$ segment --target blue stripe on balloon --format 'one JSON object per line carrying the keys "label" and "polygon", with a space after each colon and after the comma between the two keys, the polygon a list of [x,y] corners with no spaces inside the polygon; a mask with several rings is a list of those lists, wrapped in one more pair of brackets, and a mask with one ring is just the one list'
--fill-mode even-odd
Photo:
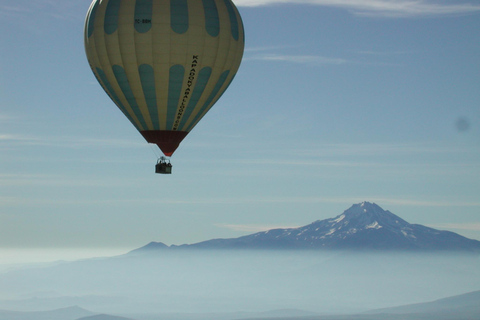
{"label": "blue stripe on balloon", "polygon": [[99,1],[97,0],[93,6],[89,14],[88,19],[88,29],[87,34],[89,38],[92,34],[93,34],[94,30],[95,19],[97,10],[99,3]]}
{"label": "blue stripe on balloon", "polygon": [[105,14],[104,29],[105,33],[109,34],[113,34],[118,28],[119,8],[120,8],[121,0],[110,0],[108,3]]}
{"label": "blue stripe on balloon", "polygon": [[232,2],[229,0],[224,0],[229,15],[231,28],[231,33],[233,38],[238,41],[239,37],[239,27],[237,17]]}
{"label": "blue stripe on balloon", "polygon": [[204,91],[212,72],[212,67],[205,67],[199,71],[197,82],[195,86],[188,104],[186,108],[182,119],[179,126],[179,130],[182,131],[182,130],[192,113],[194,109],[197,105],[200,98]]}
{"label": "blue stripe on balloon", "polygon": [[155,82],[154,71],[153,67],[147,64],[143,64],[139,66],[139,73],[143,91],[146,102],[149,112],[150,116],[153,126],[153,130],[160,130],[158,109],[157,106],[157,99],[156,95]]}
{"label": "blue stripe on balloon", "polygon": [[219,35],[220,28],[220,24],[218,10],[216,5],[215,0],[202,0],[204,8],[205,16],[205,27],[207,32],[210,36],[215,37]]}
{"label": "blue stripe on balloon", "polygon": [[189,25],[188,5],[187,0],[170,0],[171,27],[173,31],[179,34],[182,34],[188,31]]}
{"label": "blue stripe on balloon", "polygon": [[140,33],[146,33],[151,29],[152,25],[152,16],[153,0],[137,0],[135,7],[135,18],[134,16],[135,29]]}
{"label": "blue stripe on balloon", "polygon": [[[115,92],[113,88],[107,78],[103,70],[99,68],[96,68],[96,70],[97,74],[93,73],[106,92],[112,99],[119,108],[129,120],[137,129],[138,130],[142,130],[142,128],[139,128],[131,116],[127,111],[125,107],[120,100],[118,96]],[[97,76],[98,73],[98,78]]]}
{"label": "blue stripe on balloon", "polygon": [[226,69],[220,76],[213,90],[208,98],[200,110],[197,114],[194,119],[190,124],[185,131],[189,132],[193,127],[200,119],[209,106],[210,106],[217,96],[217,100],[221,95],[218,98],[217,95],[221,89],[226,80],[228,76],[230,71]]}
{"label": "blue stripe on balloon", "polygon": [[139,121],[143,128],[147,129],[148,127],[137,103],[134,95],[129,83],[128,78],[124,69],[120,66],[114,64],[112,68],[117,81],[124,95],[135,115]]}
{"label": "blue stripe on balloon", "polygon": [[180,98],[185,72],[185,68],[181,65],[175,65],[170,68],[169,75],[168,99],[167,108],[167,117],[166,130],[172,130],[174,123]]}

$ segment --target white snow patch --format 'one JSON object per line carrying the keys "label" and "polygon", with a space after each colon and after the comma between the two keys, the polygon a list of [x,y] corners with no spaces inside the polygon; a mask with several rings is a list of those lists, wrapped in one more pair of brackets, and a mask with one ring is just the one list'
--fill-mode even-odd
{"label": "white snow patch", "polygon": [[341,221],[345,218],[345,216],[343,213],[342,215],[337,218],[338,219],[333,220],[333,222],[337,223]]}
{"label": "white snow patch", "polygon": [[347,230],[349,231],[344,231],[348,234],[352,234],[357,232],[357,229],[353,228],[349,229]]}
{"label": "white snow patch", "polygon": [[296,235],[299,236],[300,236],[307,231],[309,230],[305,229],[303,230]]}
{"label": "white snow patch", "polygon": [[406,237],[415,238],[416,240],[416,236],[412,234],[405,232],[407,231],[401,230],[402,234]]}
{"label": "white snow patch", "polygon": [[371,224],[366,226],[365,228],[368,229],[379,229],[383,227],[379,225],[377,221],[376,221]]}
{"label": "white snow patch", "polygon": [[334,228],[333,229],[329,229],[331,230],[325,235],[327,236],[332,234],[337,230]]}

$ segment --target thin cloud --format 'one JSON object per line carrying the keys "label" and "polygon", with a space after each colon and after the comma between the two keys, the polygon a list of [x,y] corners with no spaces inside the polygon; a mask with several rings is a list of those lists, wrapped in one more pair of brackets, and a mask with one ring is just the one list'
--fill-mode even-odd
{"label": "thin cloud", "polygon": [[[261,232],[276,229],[294,229],[302,226],[296,225],[264,225],[242,224],[228,224],[215,224],[215,226],[235,231],[248,232]],[[480,222],[472,223],[454,223],[432,224],[428,224],[429,227],[442,230],[448,230],[453,229],[457,230],[480,231]]]}
{"label": "thin cloud", "polygon": [[25,136],[16,135],[8,134],[0,134],[0,141],[19,141],[28,140],[29,138]]}
{"label": "thin cloud", "polygon": [[15,20],[22,19],[28,19],[30,23],[21,26],[33,31],[36,29],[31,28],[31,24],[37,28],[43,25],[44,21],[48,21],[45,17],[57,20],[70,21],[80,21],[84,19],[84,14],[87,10],[91,0],[75,1],[40,0],[30,0],[26,1],[10,0],[0,5],[0,17],[3,19]]}
{"label": "thin cloud", "polygon": [[476,231],[480,231],[480,222],[475,222],[471,223],[453,223],[433,224],[429,224],[428,226],[433,228],[440,229],[450,229],[463,230]]}
{"label": "thin cloud", "polygon": [[2,114],[0,114],[0,121],[11,121],[11,120],[15,118],[13,117],[8,115]]}
{"label": "thin cloud", "polygon": [[0,183],[2,186],[17,187],[88,187],[124,187],[132,184],[133,183],[138,183],[138,181],[131,181],[128,183],[122,180],[114,179],[107,180],[89,176],[84,176],[86,177],[72,179],[71,176],[55,174],[16,174],[0,173]]}
{"label": "thin cloud", "polygon": [[442,201],[428,200],[423,200],[403,198],[392,198],[370,197],[365,197],[371,201],[383,205],[392,205],[407,206],[430,207],[480,207],[480,202],[463,202],[443,200]]}
{"label": "thin cloud", "polygon": [[381,166],[390,166],[390,165],[377,162],[370,162],[348,161],[333,161],[309,160],[283,159],[253,159],[239,160],[238,163],[252,165],[282,166],[303,166],[326,167],[373,167],[377,168]]}
{"label": "thin cloud", "polygon": [[250,232],[259,232],[266,231],[274,229],[288,229],[297,228],[301,226],[290,226],[268,225],[252,225],[232,224],[215,224],[215,226],[235,231]]}
{"label": "thin cloud", "polygon": [[345,9],[357,15],[370,16],[397,17],[428,16],[449,15],[476,13],[480,11],[480,5],[476,3],[467,1],[460,2],[452,0],[448,1],[432,0],[235,0],[236,6],[242,6],[251,7],[272,5],[281,4],[306,4],[333,7]]}
{"label": "thin cloud", "polygon": [[469,152],[473,152],[472,148],[470,147],[459,145],[448,145],[430,142],[415,142],[411,143],[386,143],[357,143],[353,144],[347,143],[321,144],[314,146],[309,145],[305,147],[301,147],[294,151],[296,155],[300,154],[304,156],[313,156],[338,155],[345,156],[352,155],[357,156],[386,155],[397,155],[432,154],[455,154]]}
{"label": "thin cloud", "polygon": [[[16,205],[22,202],[23,201],[24,203],[24,200],[16,197],[9,197],[1,196],[0,199],[0,207],[4,207],[14,205]],[[0,212],[0,215],[6,215],[8,214],[4,212]]]}
{"label": "thin cloud", "polygon": [[415,53],[414,51],[375,51],[371,50],[369,51],[357,51],[358,54],[372,56],[392,56],[407,55]]}
{"label": "thin cloud", "polygon": [[300,46],[296,45],[282,45],[280,46],[269,46],[253,47],[249,47],[245,48],[245,52],[247,53],[252,52],[260,52],[277,50],[282,49],[294,48],[298,48]]}
{"label": "thin cloud", "polygon": [[314,65],[318,66],[329,65],[339,65],[348,63],[348,60],[340,58],[331,58],[322,56],[312,55],[292,55],[270,54],[260,54],[245,57],[245,60],[255,60],[277,62],[288,62],[292,63]]}
{"label": "thin cloud", "polygon": [[4,5],[0,5],[0,16],[14,16],[21,15],[25,13],[29,12],[29,11],[26,6],[12,5],[8,5],[2,4]]}
{"label": "thin cloud", "polygon": [[[432,143],[379,144],[359,144],[339,143],[337,144],[309,144],[304,146],[300,146],[290,151],[304,160],[279,158],[261,157],[261,152],[256,158],[242,159],[238,160],[238,162],[249,164],[290,165],[333,166],[403,166],[399,163],[386,161],[379,158],[386,155],[390,156],[409,156],[428,155],[432,156],[441,155],[450,155],[474,153],[478,151],[467,146],[457,145],[443,145]],[[443,167],[448,166],[473,168],[479,165],[474,162],[469,163],[455,162],[439,162],[435,164],[429,162],[425,164],[430,166],[435,165]],[[402,164],[406,166],[411,166],[412,162]],[[425,166],[421,163],[416,166]]]}
{"label": "thin cloud", "polygon": [[[130,204],[175,206],[176,207],[184,205],[210,206],[227,205],[225,206],[239,205],[282,204],[341,204],[346,208],[354,203],[360,203],[364,201],[374,202],[387,209],[390,205],[410,207],[430,207],[434,208],[445,207],[453,208],[480,207],[480,202],[463,202],[443,200],[425,200],[410,198],[392,198],[372,196],[322,197],[250,197],[228,198],[193,198],[189,199],[181,198],[133,198],[111,199],[87,199],[83,198],[69,199],[58,199],[30,198],[26,202],[24,198],[16,198],[0,197],[0,207],[10,206],[23,207],[34,207],[40,205],[51,205],[55,206],[62,205],[74,205],[78,204],[87,205],[107,205],[111,207],[116,206],[122,207],[126,204]],[[66,186],[93,186],[97,187],[110,186],[123,186],[123,182],[113,180],[111,181],[94,181],[88,180],[74,182],[66,180],[60,177],[49,177],[47,181],[40,181],[40,177],[36,177],[37,181],[23,181],[31,185]],[[219,226],[234,228],[238,231],[263,231],[274,228],[294,228],[299,226],[251,225],[223,224]],[[0,179],[1,184],[9,185],[9,178],[14,178],[3,175]],[[21,185],[21,181],[16,181],[13,185]],[[338,215],[338,212],[331,212],[330,216]],[[136,182],[139,186],[142,182]]]}
{"label": "thin cloud", "polygon": [[38,146],[61,147],[78,149],[79,148],[101,147],[103,148],[107,147],[114,148],[131,148],[135,147],[139,148],[144,147],[140,140],[136,141],[132,140],[116,139],[83,138],[81,137],[51,137],[45,136],[41,137],[37,137],[25,135],[11,134],[0,134],[0,147],[8,145],[10,147],[21,145]]}
{"label": "thin cloud", "polygon": [[178,205],[186,204],[207,205],[233,205],[256,204],[310,204],[329,203],[350,205],[353,203],[360,203],[364,201],[374,202],[382,206],[392,205],[426,207],[480,207],[480,202],[463,202],[443,200],[424,200],[408,198],[389,198],[365,195],[353,197],[300,197],[296,196],[292,197],[249,197],[227,198],[198,198],[186,199],[182,198],[158,199],[125,199],[115,200],[119,203],[165,204]]}

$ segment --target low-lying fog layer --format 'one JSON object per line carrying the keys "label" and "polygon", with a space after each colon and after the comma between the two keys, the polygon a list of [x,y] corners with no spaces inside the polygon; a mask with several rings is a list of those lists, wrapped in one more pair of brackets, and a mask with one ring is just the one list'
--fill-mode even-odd
{"label": "low-lying fog layer", "polygon": [[63,263],[57,265],[14,270],[0,274],[0,309],[17,310],[47,310],[77,305],[90,310],[107,313],[227,312],[248,311],[262,311],[295,308],[322,313],[339,312],[351,312],[428,301],[473,291],[480,290],[480,256],[455,254],[395,254],[339,252],[245,251],[190,251],[172,252],[163,251],[139,256],[126,255],[119,257]]}

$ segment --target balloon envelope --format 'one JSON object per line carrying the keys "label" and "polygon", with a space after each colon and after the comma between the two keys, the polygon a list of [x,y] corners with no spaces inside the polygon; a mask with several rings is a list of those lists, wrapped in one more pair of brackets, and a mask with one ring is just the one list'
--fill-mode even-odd
{"label": "balloon envelope", "polygon": [[220,97],[232,81],[240,65],[244,48],[244,31],[241,17],[231,0],[94,0],[88,11],[85,24],[85,45],[87,57],[92,70],[102,87],[118,107],[148,142],[157,144],[166,156],[171,156],[179,144]]}

